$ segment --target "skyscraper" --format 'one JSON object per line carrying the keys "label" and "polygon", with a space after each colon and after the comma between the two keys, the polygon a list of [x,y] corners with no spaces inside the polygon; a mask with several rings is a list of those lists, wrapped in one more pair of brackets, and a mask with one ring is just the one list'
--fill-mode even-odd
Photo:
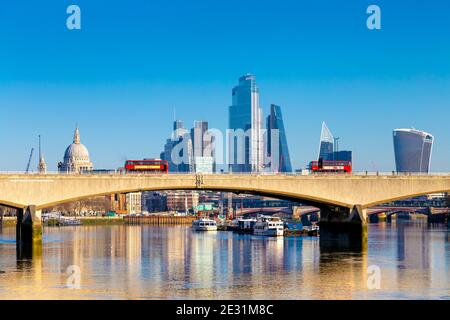
{"label": "skyscraper", "polygon": [[210,143],[207,141],[205,141],[205,135],[208,130],[208,122],[206,121],[194,121],[194,126],[191,130],[191,136],[193,147],[193,153],[194,157],[197,157],[206,156],[205,152],[208,152],[208,148],[210,147]]}
{"label": "skyscraper", "polygon": [[[164,147],[164,151],[160,155],[160,159],[168,161],[169,167],[169,172],[190,172],[192,164],[192,142],[190,136],[189,131],[183,128],[183,123],[178,120],[174,120],[173,126],[173,130],[171,138],[167,139]],[[186,142],[187,148],[180,148],[180,151],[178,155],[174,154],[174,148],[184,141]],[[185,157],[184,153],[187,149],[188,154]]]}
{"label": "skyscraper", "polygon": [[434,138],[431,134],[421,131],[413,129],[394,129],[393,134],[394,148],[396,167],[397,172],[429,173],[432,149]]}
{"label": "skyscraper", "polygon": [[325,122],[324,123],[323,121],[322,126],[320,141],[320,145],[318,158],[320,159],[327,160],[333,160],[334,144],[334,138],[331,132],[327,126]]}
{"label": "skyscraper", "polygon": [[172,138],[168,138],[170,139],[167,139],[165,144],[164,146],[164,150],[161,152],[160,157],[163,161],[164,160],[168,161],[169,168],[168,169],[169,172],[178,172],[178,167],[172,160],[171,154],[174,147],[176,143],[176,141],[173,141]]}
{"label": "skyscraper", "polygon": [[292,169],[289,152],[283,119],[281,109],[281,107],[276,105],[272,104],[270,108],[270,114],[267,118],[267,126],[268,134],[267,136],[268,154],[270,158],[274,154],[277,154],[271,149],[277,147],[272,145],[272,138],[273,130],[278,130],[279,139],[278,146],[278,157],[279,157],[278,161],[272,161],[271,166],[271,171],[278,172],[292,172]]}
{"label": "skyscraper", "polygon": [[213,150],[213,142],[211,137],[207,135],[208,127],[208,121],[194,121],[194,126],[191,130],[191,137],[192,143],[195,172],[200,173],[211,173],[215,171],[214,157]]}
{"label": "skyscraper", "polygon": [[173,131],[180,130],[178,129],[183,129],[183,122],[179,120],[174,120],[173,127]]}
{"label": "skyscraper", "polygon": [[[263,118],[262,111],[259,105],[259,90],[256,84],[255,75],[247,74],[239,78],[239,83],[232,91],[232,104],[229,108],[229,129],[234,130],[242,130],[245,132],[249,132],[244,141],[238,141],[238,137],[234,136],[230,139],[229,153],[230,171],[235,172],[260,172],[263,166],[264,146],[262,127]],[[238,148],[241,143],[244,148]]]}
{"label": "skyscraper", "polygon": [[328,127],[324,121],[322,124],[319,152],[318,159],[321,159],[325,161],[348,161],[352,162],[352,151],[346,150],[339,150],[339,138],[335,138]]}

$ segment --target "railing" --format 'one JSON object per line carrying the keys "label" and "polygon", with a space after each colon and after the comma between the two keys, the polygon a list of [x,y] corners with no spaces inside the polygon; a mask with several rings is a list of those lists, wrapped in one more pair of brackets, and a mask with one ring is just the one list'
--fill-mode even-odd
{"label": "railing", "polygon": [[[311,173],[282,173],[268,172],[252,173],[248,172],[231,173],[227,172],[221,173],[199,173],[177,172],[169,172],[168,175],[193,175],[191,176],[200,175],[237,175],[250,176],[255,175],[266,176],[450,176],[450,172],[415,173],[405,173],[387,172],[357,171],[359,172],[347,173],[327,173],[323,172]],[[23,171],[0,171],[0,175],[18,175],[27,176],[50,175],[75,176],[82,175],[86,176],[93,175],[112,175],[116,176],[127,175],[135,176],[142,175],[165,175],[165,173],[141,173],[109,172],[87,173],[89,172],[77,173],[65,173],[53,171],[47,171],[44,175],[37,172],[24,173]]]}
{"label": "railing", "polygon": [[[271,172],[249,173],[244,172],[240,173],[231,173],[227,172],[219,173],[199,173],[177,172],[169,172],[168,175],[187,175],[191,174],[192,176],[199,175],[237,175],[250,176],[254,175],[265,176],[396,176],[400,177],[415,176],[450,176],[450,172],[415,173],[380,172],[358,171],[359,172],[347,173],[327,173],[323,172],[317,173],[279,173]],[[37,172],[24,173],[23,171],[0,171],[0,175],[16,175],[27,176],[50,175],[75,176],[80,175],[88,176],[91,175],[110,175],[114,176],[129,175],[133,176],[148,175],[167,175],[164,173],[139,173],[111,172],[97,172],[93,173],[89,172],[77,173],[72,173],[49,171],[45,174],[41,174]]]}
{"label": "railing", "polygon": [[418,173],[410,172],[412,173],[400,172],[373,172],[363,171],[361,172],[354,172],[349,175],[362,176],[450,176],[450,172],[442,172],[422,173]]}

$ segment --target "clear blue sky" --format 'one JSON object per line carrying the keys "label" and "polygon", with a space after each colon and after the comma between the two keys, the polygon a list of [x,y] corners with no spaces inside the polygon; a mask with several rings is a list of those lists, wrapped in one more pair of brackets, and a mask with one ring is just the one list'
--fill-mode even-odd
{"label": "clear blue sky", "polygon": [[[325,120],[335,136],[340,136],[340,149],[353,149],[356,170],[394,170],[392,128],[411,127],[431,132],[436,138],[432,162],[432,171],[450,171],[450,2],[442,0],[314,0],[136,0],[130,1],[76,0],[16,0],[1,2],[0,10],[0,170],[24,170],[31,147],[37,145],[37,134],[43,134],[45,155],[50,171],[55,169],[72,137],[75,124],[80,124],[81,140],[89,149],[96,168],[119,167],[126,158],[158,157],[170,132],[174,106],[178,117],[190,127],[195,119],[209,120],[211,127],[226,129],[227,109],[231,102],[231,90],[240,75],[250,72],[256,75],[261,94],[261,102],[266,114],[271,102],[282,106],[293,165],[298,169],[317,156],[321,122]],[[366,27],[366,9],[369,4],[378,4],[382,10],[382,31],[369,31]],[[66,8],[71,4],[80,5],[82,12],[82,31],[69,31],[66,27]]]}

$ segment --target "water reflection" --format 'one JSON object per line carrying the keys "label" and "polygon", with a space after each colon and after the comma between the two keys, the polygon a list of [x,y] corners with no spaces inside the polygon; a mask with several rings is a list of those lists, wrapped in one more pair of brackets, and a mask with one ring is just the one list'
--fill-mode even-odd
{"label": "water reflection", "polygon": [[[425,223],[409,222],[390,224],[382,223],[369,226],[367,249],[354,252],[346,250],[323,250],[317,238],[292,238],[278,239],[236,234],[225,232],[194,232],[188,227],[112,226],[92,226],[53,228],[46,228],[44,232],[44,242],[41,253],[15,251],[15,228],[4,228],[0,236],[0,267],[5,273],[0,275],[0,298],[77,299],[101,298],[166,299],[184,298],[191,299],[203,298],[210,299],[350,299],[383,298],[449,298],[450,278],[450,251],[448,229],[442,225],[430,226]],[[378,265],[382,271],[382,290],[367,290],[367,268],[371,265]],[[72,265],[80,266],[81,274],[81,290],[69,289],[66,285],[67,278],[66,269]]]}

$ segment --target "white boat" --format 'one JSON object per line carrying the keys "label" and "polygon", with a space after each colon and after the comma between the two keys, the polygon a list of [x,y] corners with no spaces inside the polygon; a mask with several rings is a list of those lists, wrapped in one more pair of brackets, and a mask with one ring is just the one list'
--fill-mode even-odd
{"label": "white boat", "polygon": [[58,221],[57,221],[59,226],[72,226],[81,225],[81,221],[80,220],[73,217],[62,217],[62,215]]}
{"label": "white boat", "polygon": [[192,221],[192,227],[194,231],[217,231],[217,222],[213,220],[204,218],[201,219]]}
{"label": "white boat", "polygon": [[272,236],[283,236],[284,234],[284,224],[283,222],[279,217],[259,216],[253,228],[253,234],[255,235]]}
{"label": "white boat", "polygon": [[68,226],[81,225],[81,221],[77,219],[66,219],[68,220],[64,220],[63,225]]}
{"label": "white boat", "polygon": [[61,215],[61,213],[59,212],[51,212],[49,213],[43,213],[41,216],[42,221],[45,223],[52,219],[56,220],[60,219]]}

